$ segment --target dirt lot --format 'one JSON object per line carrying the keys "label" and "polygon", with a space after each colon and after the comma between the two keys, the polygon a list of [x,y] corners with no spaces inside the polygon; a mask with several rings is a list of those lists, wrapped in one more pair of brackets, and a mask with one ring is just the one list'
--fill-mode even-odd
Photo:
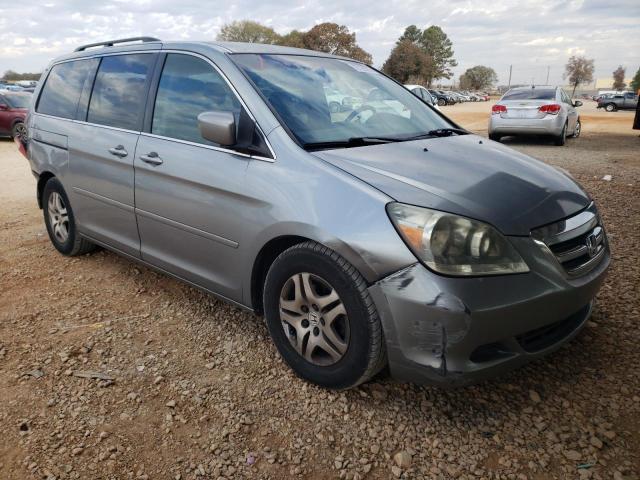
{"label": "dirt lot", "polygon": [[[336,478],[477,478],[532,479],[560,478],[631,479],[640,475],[639,285],[640,273],[640,138],[631,129],[631,112],[598,113],[590,102],[582,108],[583,137],[559,148],[541,140],[506,140],[512,147],[570,171],[597,200],[608,229],[615,260],[606,283],[598,297],[592,320],[577,339],[552,356],[492,382],[453,391],[396,383],[385,377],[348,392],[328,392],[298,380],[281,362],[261,319],[217,301],[189,287],[105,251],[74,259],[62,258],[49,243],[34,196],[35,182],[26,163],[9,140],[0,140],[2,179],[0,194],[0,364],[0,478],[162,479],[275,478],[331,479]],[[443,109],[464,126],[485,134],[489,103],[448,106]],[[82,378],[83,371],[105,374],[102,380]]]}

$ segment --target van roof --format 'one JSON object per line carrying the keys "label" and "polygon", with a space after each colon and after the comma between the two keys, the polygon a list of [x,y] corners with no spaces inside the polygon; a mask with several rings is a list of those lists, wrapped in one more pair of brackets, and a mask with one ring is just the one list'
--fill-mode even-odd
{"label": "van roof", "polygon": [[317,51],[277,45],[242,42],[205,41],[164,41],[151,37],[135,37],[116,40],[111,40],[79,46],[74,52],[60,57],[56,61],[64,60],[72,58],[79,58],[107,53],[116,53],[134,50],[164,49],[197,50],[210,49],[219,53],[250,53],[299,55],[336,58],[357,61],[348,58]]}

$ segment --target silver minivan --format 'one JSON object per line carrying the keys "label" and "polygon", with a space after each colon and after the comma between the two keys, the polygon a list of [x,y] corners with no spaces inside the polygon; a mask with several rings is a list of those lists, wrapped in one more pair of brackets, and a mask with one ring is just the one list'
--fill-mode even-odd
{"label": "silver minivan", "polygon": [[[593,201],[572,178],[545,164],[492,141],[467,132],[399,84],[364,63],[319,52],[259,44],[167,42],[145,37],[84,46],[52,62],[43,75],[27,117],[28,136],[20,145],[37,179],[37,196],[53,246],[64,255],[82,255],[99,245],[194,285],[240,307],[264,315],[271,337],[285,361],[299,376],[328,388],[349,388],[366,381],[385,368],[397,379],[454,386],[477,381],[547,354],[577,334],[591,313],[593,299],[604,279],[610,257],[605,231]],[[326,93],[350,100],[333,109]]]}

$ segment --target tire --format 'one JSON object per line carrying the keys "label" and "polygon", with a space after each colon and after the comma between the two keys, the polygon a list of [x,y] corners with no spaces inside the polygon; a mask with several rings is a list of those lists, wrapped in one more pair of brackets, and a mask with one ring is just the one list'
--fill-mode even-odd
{"label": "tire", "polygon": [[573,138],[577,138],[580,136],[581,130],[581,120],[578,118],[575,125],[574,130],[572,137]]}
{"label": "tire", "polygon": [[386,350],[381,325],[375,305],[368,291],[366,282],[357,269],[334,251],[316,242],[308,241],[291,247],[278,256],[271,266],[266,276],[263,297],[264,311],[269,332],[278,350],[285,361],[297,375],[306,380],[326,388],[335,389],[351,388],[367,381],[387,365]]}
{"label": "tire", "polygon": [[444,106],[446,105],[446,101],[444,99],[440,98],[437,100],[437,104],[440,106]]}
{"label": "tire", "polygon": [[556,146],[561,146],[565,145],[566,142],[567,124],[565,123],[561,132],[559,136],[555,137],[555,141],[554,142]]}
{"label": "tire", "polygon": [[27,134],[25,125],[23,122],[19,121],[14,124],[11,132],[12,138],[18,137],[19,139],[24,141],[26,140],[26,136]]}
{"label": "tire", "polygon": [[64,255],[69,256],[76,256],[88,253],[96,249],[95,245],[79,235],[77,231],[74,214],[65,191],[60,182],[55,177],[48,180],[43,190],[42,204],[45,223],[51,242],[58,251]]}
{"label": "tire", "polygon": [[489,139],[498,142],[500,142],[502,137],[500,135],[494,134],[489,134]]}
{"label": "tire", "polygon": [[329,105],[329,109],[331,113],[336,113],[340,112],[341,108],[341,104],[337,102],[330,102]]}
{"label": "tire", "polygon": [[604,107],[607,112],[612,112],[616,111],[617,107],[615,104],[611,103],[607,104],[606,103],[605,107]]}

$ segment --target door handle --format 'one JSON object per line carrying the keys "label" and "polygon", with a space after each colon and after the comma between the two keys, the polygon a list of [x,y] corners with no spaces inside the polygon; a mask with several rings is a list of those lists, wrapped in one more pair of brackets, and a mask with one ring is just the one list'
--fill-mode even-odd
{"label": "door handle", "polygon": [[111,148],[110,147],[108,151],[112,154],[121,158],[127,157],[128,153],[124,147],[123,145],[118,145],[118,146]]}
{"label": "door handle", "polygon": [[146,155],[144,155],[140,156],[140,159],[144,162],[153,166],[157,166],[162,164],[164,162],[163,161],[156,152],[151,152]]}

